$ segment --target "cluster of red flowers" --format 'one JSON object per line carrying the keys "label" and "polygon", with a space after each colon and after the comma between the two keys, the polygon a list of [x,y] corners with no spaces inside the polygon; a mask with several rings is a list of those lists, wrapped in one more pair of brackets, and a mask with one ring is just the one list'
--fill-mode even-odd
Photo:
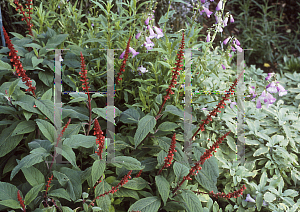
{"label": "cluster of red flowers", "polygon": [[128,59],[129,51],[131,37],[130,35],[129,40],[127,44],[125,53],[123,62],[122,63],[122,67],[121,65],[120,72],[118,74],[116,81],[117,86],[119,82],[120,81],[123,79],[119,77],[121,76],[119,75],[123,74],[121,73],[122,71],[125,72],[125,67],[127,59]]}
{"label": "cluster of red flowers", "polygon": [[92,205],[93,205],[93,203],[96,199],[100,199],[99,198],[104,196],[110,193],[112,194],[118,191],[120,189],[117,187],[121,187],[126,184],[131,177],[132,170],[130,170],[127,175],[125,175],[121,181],[120,180],[120,184],[119,182],[116,187],[111,187],[113,188],[109,191],[105,192],[105,193],[98,196],[89,204]]}
{"label": "cluster of red flowers", "polygon": [[182,63],[184,55],[184,51],[183,51],[185,44],[184,37],[184,33],[182,33],[182,39],[179,52],[177,55],[177,60],[176,58],[177,63],[175,63],[176,67],[172,69],[175,69],[171,71],[173,72],[173,74],[171,82],[168,89],[167,90],[167,94],[164,98],[164,101],[158,113],[158,114],[155,119],[157,120],[157,119],[162,116],[160,114],[167,99],[170,99],[170,94],[174,94],[174,93],[171,89],[173,86],[174,88],[177,83],[177,75],[180,75],[179,71],[180,71],[183,69],[180,67],[184,66],[180,63]]}
{"label": "cluster of red flowers", "polygon": [[159,175],[161,173],[164,168],[169,167],[172,163],[173,158],[174,156],[173,152],[177,152],[177,150],[175,150],[176,138],[176,134],[175,132],[172,138],[172,141],[168,152],[168,156],[166,157],[165,158],[165,162],[163,166],[159,171],[157,175]]}
{"label": "cluster of red flowers", "polygon": [[20,190],[18,190],[18,202],[19,200],[21,207],[22,205],[22,210],[25,212],[26,212],[25,205],[24,204],[24,200],[23,202],[22,198],[20,194]]}
{"label": "cluster of red flowers", "polygon": [[25,17],[21,19],[23,20],[21,21],[25,20],[27,24],[29,32],[29,35],[33,36],[31,27],[32,29],[33,24],[30,23],[31,18],[30,15],[31,14],[32,14],[31,10],[34,8],[30,8],[30,5],[34,5],[32,4],[32,0],[27,0],[26,6],[28,11],[26,11],[26,12],[28,16],[28,17],[25,15],[25,11],[23,11],[23,7],[19,2],[18,0],[14,0],[14,4],[18,7],[16,7],[16,11],[20,10],[19,14],[21,14]]}
{"label": "cluster of red flowers", "polygon": [[35,98],[36,96],[34,90],[37,88],[33,86],[32,87],[32,82],[30,78],[27,76],[25,72],[26,72],[23,68],[22,64],[19,59],[20,59],[20,56],[17,56],[17,52],[19,51],[15,50],[15,49],[4,27],[3,28],[4,36],[9,49],[10,49],[9,56],[11,56],[11,61],[16,70],[17,74],[22,77],[22,81],[26,83],[24,84],[29,87],[26,91],[31,91]]}
{"label": "cluster of red flowers", "polygon": [[218,197],[225,198],[236,198],[242,195],[244,190],[246,189],[246,187],[244,184],[239,190],[229,193],[226,195],[224,192],[215,194],[214,195],[213,191],[212,191],[208,193],[197,191],[199,192],[195,191],[193,192],[199,194],[201,194],[199,193],[204,194],[208,194],[218,199]]}
{"label": "cluster of red flowers", "polygon": [[136,178],[140,177],[141,174],[143,170],[138,171],[140,172],[134,177]]}
{"label": "cluster of red flowers", "polygon": [[79,80],[83,82],[82,88],[88,92],[90,91],[87,89],[91,88],[87,85],[89,84],[87,77],[87,72],[85,63],[84,58],[82,54],[82,52],[80,52],[81,56],[81,72],[78,73],[81,75],[81,80]]}
{"label": "cluster of red flowers", "polygon": [[53,179],[53,174],[52,174],[48,181],[46,182],[48,182],[46,186],[46,190],[45,194],[47,197],[47,193],[50,186],[50,184]]}
{"label": "cluster of red flowers", "polygon": [[100,156],[100,159],[102,159],[102,155],[105,141],[105,136],[104,138],[103,133],[101,129],[101,128],[97,119],[95,119],[94,126],[95,124],[94,131],[94,135],[96,135],[96,143],[98,144],[98,148],[97,151],[94,152]]}

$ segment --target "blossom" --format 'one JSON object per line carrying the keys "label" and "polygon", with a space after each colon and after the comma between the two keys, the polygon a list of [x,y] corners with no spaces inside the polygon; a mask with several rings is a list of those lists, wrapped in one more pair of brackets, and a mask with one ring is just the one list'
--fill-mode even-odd
{"label": "blossom", "polygon": [[223,22],[224,26],[227,26],[228,21],[228,17],[225,17],[224,21]]}
{"label": "blossom", "polygon": [[30,8],[30,5],[33,5],[32,0],[27,0],[28,3],[24,4],[27,6],[28,13],[27,11],[26,13],[28,16],[28,18],[25,14],[25,11],[23,11],[24,8],[23,7],[19,2],[18,0],[14,0],[14,4],[16,5],[16,11],[20,10],[19,13],[20,14],[21,14],[25,17],[21,19],[22,21],[25,20],[27,25],[29,28],[28,27],[29,33],[29,35],[33,36],[31,27],[32,29],[33,24],[30,23],[30,21],[32,18],[31,19],[30,14],[34,13],[30,10],[33,10],[33,8]]}
{"label": "blossom", "polygon": [[206,13],[207,17],[211,17],[209,16],[214,12],[209,11],[209,9],[205,7],[204,6],[204,10],[202,10]]}
{"label": "blossom", "polygon": [[236,45],[237,46],[235,46],[238,51],[241,52],[244,50],[240,47]]}
{"label": "blossom", "polygon": [[222,63],[222,67],[225,71],[226,68]]}
{"label": "blossom", "polygon": [[94,130],[94,135],[96,135],[96,144],[98,144],[97,152],[96,150],[95,152],[99,157],[100,155],[100,159],[102,159],[102,155],[105,142],[105,136],[104,138],[103,133],[101,129],[101,128],[97,119],[95,119]]}
{"label": "blossom", "polygon": [[88,88],[91,88],[87,85],[89,84],[87,77],[87,70],[85,70],[86,67],[83,55],[82,56],[82,52],[80,52],[81,56],[81,72],[78,73],[81,74],[81,80],[79,80],[83,82],[82,88],[88,92],[89,92]]}
{"label": "blossom", "polygon": [[240,43],[238,39],[237,39],[235,39],[236,45],[238,45],[239,47]]}
{"label": "blossom", "polygon": [[236,49],[235,48],[231,46],[232,49],[235,53]]}
{"label": "blossom", "polygon": [[277,89],[279,93],[279,96],[282,96],[287,94],[287,92],[284,88],[284,87],[279,84],[278,83]]}
{"label": "blossom", "polygon": [[[255,89],[255,87],[253,86],[252,87],[249,87],[249,90],[251,95],[252,94],[253,96],[252,96],[253,99],[251,100],[254,101],[254,98],[258,95],[255,94],[255,91],[253,89]],[[252,89],[252,88],[254,88]]]}
{"label": "blossom", "polygon": [[46,190],[45,194],[47,197],[47,193],[50,186],[50,184],[53,179],[53,173],[50,178],[49,176],[49,180],[46,182],[48,182],[46,186]]}
{"label": "blossom", "polygon": [[265,79],[266,81],[270,79],[274,74],[275,76],[275,73],[268,73],[268,75]]}
{"label": "blossom", "polygon": [[133,54],[132,58],[139,54],[139,52],[137,52],[131,47],[129,47],[129,51]]}
{"label": "blossom", "polygon": [[26,212],[25,205],[24,204],[24,200],[23,202],[22,198],[20,194],[20,190],[18,190],[17,194],[18,194],[17,198],[18,196],[18,200],[21,206],[22,206],[22,210],[25,212]]}
{"label": "blossom", "polygon": [[29,88],[25,90],[33,93],[32,94],[35,96],[35,94],[34,90],[36,90],[36,87],[32,86],[32,80],[25,74],[26,70],[24,70],[22,64],[19,59],[21,58],[17,54],[18,51],[16,50],[15,49],[4,27],[5,26],[2,26],[6,43],[7,43],[9,50],[10,48],[9,56],[13,59],[9,60],[13,63],[14,68],[15,67],[17,75],[22,77],[22,82],[25,82],[25,85],[29,87]]}
{"label": "blossom", "polygon": [[[256,198],[255,196],[254,199],[249,195],[251,194],[247,194],[247,196],[245,200],[246,202],[250,202],[255,203],[256,201],[255,202]],[[266,206],[267,206],[267,205],[263,199],[263,205]],[[256,206],[255,207],[256,209]]]}
{"label": "blossom", "polygon": [[218,11],[222,9],[222,4],[223,4],[222,0],[220,0],[218,4],[217,5],[216,10]]}
{"label": "blossom", "polygon": [[233,17],[234,16],[230,15],[230,22],[233,23],[234,21]]}
{"label": "blossom", "polygon": [[153,49],[151,48],[155,45],[154,44],[150,39],[149,37],[146,37],[146,42],[144,42],[144,46],[148,49],[146,50]]}
{"label": "blossom", "polygon": [[147,27],[148,31],[149,29],[150,34],[149,38],[152,39],[152,38],[156,38],[157,36],[154,32],[150,26],[149,24]]}
{"label": "blossom", "polygon": [[141,174],[143,170],[140,170],[136,176],[134,177],[136,178],[140,177]]}
{"label": "blossom", "polygon": [[149,16],[145,21],[145,25],[148,25],[149,23]]}
{"label": "blossom", "polygon": [[210,42],[210,32],[209,32],[206,39],[206,42]]}
{"label": "blossom", "polygon": [[230,105],[230,109],[231,108],[235,107],[233,106],[237,104],[236,102],[231,102],[230,98],[229,100],[228,98],[228,102],[231,103]]}
{"label": "blossom", "polygon": [[230,38],[229,36],[228,38],[226,38],[223,42],[225,46],[228,42]]}
{"label": "blossom", "polygon": [[159,38],[164,36],[164,34],[163,34],[161,29],[155,26],[154,27],[155,32],[156,30],[157,36],[156,38],[159,39]]}
{"label": "blossom", "polygon": [[276,83],[272,82],[266,86],[268,92],[273,93],[277,93],[277,89],[275,84]]}
{"label": "blossom", "polygon": [[168,156],[166,157],[165,158],[165,162],[163,166],[159,171],[157,175],[159,175],[162,171],[164,168],[169,167],[172,163],[172,162],[174,155],[173,153],[178,151],[176,149],[175,151],[176,137],[176,133],[173,134],[173,135],[171,144],[168,152]]}
{"label": "blossom", "polygon": [[141,73],[145,73],[149,71],[145,69],[147,68],[145,68],[142,66],[137,68]]}
{"label": "blossom", "polygon": [[135,37],[137,39],[140,37],[141,33],[140,31]]}
{"label": "blossom", "polygon": [[229,52],[229,56],[231,59],[232,56]]}

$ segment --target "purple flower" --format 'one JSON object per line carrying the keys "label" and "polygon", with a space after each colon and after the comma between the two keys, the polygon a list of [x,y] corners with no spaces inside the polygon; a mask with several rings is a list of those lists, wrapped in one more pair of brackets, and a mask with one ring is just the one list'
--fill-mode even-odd
{"label": "purple flower", "polygon": [[205,7],[204,6],[204,10],[202,10],[206,13],[207,17],[211,17],[209,16],[214,12],[209,11],[209,9]]}
{"label": "purple flower", "polygon": [[139,52],[137,52],[131,47],[129,47],[129,51],[133,54],[133,57],[132,58],[139,54]]}
{"label": "purple flower", "polygon": [[233,23],[234,21],[233,17],[234,16],[230,15],[230,23]]}
{"label": "purple flower", "polygon": [[232,49],[235,53],[236,49],[235,48],[231,46]]}
{"label": "purple flower", "polygon": [[137,68],[141,73],[145,73],[149,71],[147,70],[146,69],[146,68],[142,66]]}
{"label": "purple flower", "polygon": [[226,38],[223,42],[225,46],[228,42],[230,38],[229,36],[228,38]]}
{"label": "purple flower", "polygon": [[225,71],[226,68],[222,63],[222,67]]}
{"label": "purple flower", "polygon": [[150,20],[149,16],[145,21],[145,24],[148,25],[149,23],[149,18]]}
{"label": "purple flower", "polygon": [[148,31],[149,29],[150,34],[149,38],[151,39],[152,38],[156,38],[157,36],[149,25],[147,27]]}
{"label": "purple flower", "polygon": [[269,105],[273,104],[276,100],[276,98],[275,98],[269,93],[267,93],[267,96],[264,100],[267,105],[267,109],[269,106]]}
{"label": "purple flower", "polygon": [[222,4],[223,4],[222,0],[220,0],[218,4],[217,5],[216,10],[218,11],[222,9]]}
{"label": "purple flower", "polygon": [[274,74],[275,76],[275,73],[268,73],[268,75],[265,79],[266,81],[270,79]]}
{"label": "purple flower", "polygon": [[249,195],[251,194],[247,194],[247,196],[245,200],[245,201],[255,203],[255,200]]}
{"label": "purple flower", "polygon": [[201,4],[202,2],[204,5],[205,1],[206,0],[201,0]]}
{"label": "purple flower", "polygon": [[240,46],[240,43],[236,38],[235,43],[236,41],[236,45]]}
{"label": "purple flower", "polygon": [[235,46],[238,51],[241,52],[244,50],[240,47],[236,45],[237,46]]}
{"label": "purple flower", "polygon": [[149,37],[146,37],[146,42],[144,42],[144,46],[148,49],[146,50],[153,49],[151,48],[155,45],[154,44],[150,39]]}
{"label": "purple flower", "polygon": [[140,37],[141,33],[140,31],[135,37],[137,39]]}
{"label": "purple flower", "polygon": [[226,26],[227,26],[228,21],[228,17],[226,17],[223,22],[225,27]]}
{"label": "purple flower", "polygon": [[[278,84],[277,89],[279,93],[279,96],[282,96],[287,94],[287,92],[284,88],[284,87],[279,84]],[[276,82],[278,83],[280,82]]]}
{"label": "purple flower", "polygon": [[206,39],[206,42],[210,42],[210,32],[209,32]]}
{"label": "purple flower", "polygon": [[57,7],[60,8],[60,6]]}
{"label": "purple flower", "polygon": [[92,22],[91,26],[94,27],[94,24]]}
{"label": "purple flower", "polygon": [[275,81],[272,82],[266,86],[268,92],[273,93],[277,93],[277,88],[274,82]]}
{"label": "purple flower", "polygon": [[157,36],[156,38],[159,39],[159,38],[164,36],[164,34],[163,34],[161,29],[155,26],[154,27],[155,32],[156,30]]}
{"label": "purple flower", "polygon": [[[251,87],[249,87],[250,94],[252,94],[252,99],[253,97],[252,101],[254,101],[254,99],[257,95],[255,93],[255,89],[254,91],[255,87],[253,86]],[[253,91],[252,89],[253,87]]]}

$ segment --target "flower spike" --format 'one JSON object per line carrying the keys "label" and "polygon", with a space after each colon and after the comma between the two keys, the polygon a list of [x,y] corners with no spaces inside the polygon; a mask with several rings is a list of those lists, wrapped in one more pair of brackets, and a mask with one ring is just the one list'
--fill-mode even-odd
{"label": "flower spike", "polygon": [[24,200],[23,202],[22,198],[20,194],[20,190],[18,190],[18,200],[21,206],[22,206],[22,210],[25,212],[26,212],[25,205],[24,204]]}
{"label": "flower spike", "polygon": [[121,73],[122,71],[125,72],[125,67],[127,59],[128,59],[129,49],[130,44],[131,36],[130,36],[127,44],[125,52],[125,56],[123,57],[125,57],[122,63],[122,65],[120,69],[120,73],[119,71],[116,81],[117,86],[119,84],[119,80],[120,81],[123,79],[119,77],[121,76],[119,75],[123,74]]}
{"label": "flower spike", "polygon": [[100,155],[100,159],[102,159],[102,155],[105,141],[105,136],[104,138],[103,133],[101,129],[101,128],[97,119],[96,120],[95,118],[94,135],[96,135],[96,142],[98,145],[97,151],[95,151],[96,155],[97,153],[99,157]]}

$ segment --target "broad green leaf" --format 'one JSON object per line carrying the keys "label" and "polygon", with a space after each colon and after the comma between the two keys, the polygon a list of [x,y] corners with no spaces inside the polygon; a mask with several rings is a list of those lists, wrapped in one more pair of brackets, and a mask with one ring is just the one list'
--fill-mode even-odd
{"label": "broad green leaf", "polygon": [[151,197],[149,197],[141,199],[137,201],[132,205],[130,207],[128,210],[128,212],[135,210],[135,211],[148,212],[157,212],[161,204],[161,199],[159,197],[155,196]]}
{"label": "broad green leaf", "polygon": [[12,125],[7,128],[3,129],[3,130],[0,135],[0,149],[1,149],[0,153],[0,157],[2,157],[9,153],[11,151],[19,144],[23,137],[23,134],[21,135],[12,136],[13,131],[16,127],[18,123],[20,123],[19,121],[15,121],[15,122],[11,124]]}
{"label": "broad green leaf", "polygon": [[56,147],[57,154],[58,153],[60,154],[64,157],[75,167],[77,167],[76,162],[76,156],[74,152],[71,147],[70,147],[66,145],[62,145],[62,149],[58,147]]}
{"label": "broad green leaf", "polygon": [[97,182],[103,174],[105,170],[106,164],[103,160],[98,160],[94,161],[92,168],[92,184],[94,185],[96,184],[96,180]]}
{"label": "broad green leaf", "polygon": [[50,197],[52,197],[63,198],[69,201],[71,201],[70,197],[66,190],[62,188],[58,188],[60,189],[52,190],[48,193],[49,198]]}
{"label": "broad green leaf", "polygon": [[134,190],[141,190],[145,188],[148,184],[148,182],[142,178],[134,178],[130,180],[122,187]]}
{"label": "broad green leaf", "polygon": [[162,94],[158,94],[160,95],[157,95],[155,100],[158,105],[161,105],[162,103]]}
{"label": "broad green leaf", "polygon": [[43,59],[39,59],[35,56],[32,57],[32,64],[34,69],[38,64],[39,64],[43,62]]}
{"label": "broad green leaf", "polygon": [[[107,113],[109,112],[107,106],[104,108],[96,108],[92,109],[93,112],[100,116],[104,119],[109,121],[113,123],[114,118],[115,117],[116,117],[120,116],[121,112],[117,107],[113,107],[115,108],[109,107],[113,109],[112,110],[114,114],[114,117],[113,116],[109,117],[108,117]],[[115,125],[116,127],[116,124]]]}
{"label": "broad green leaf", "polygon": [[71,138],[66,138],[63,142],[63,144],[70,147],[74,149],[76,149],[80,147],[89,148],[94,147],[92,146],[96,145],[96,137],[94,136],[87,136],[80,134],[76,135],[72,135]]}
{"label": "broad green leaf", "polygon": [[66,167],[62,167],[60,170],[60,172],[66,175],[68,180],[67,181],[67,185],[66,189],[72,201],[75,201],[81,197],[82,193],[82,186],[81,179],[80,175],[81,171],[77,171]]}
{"label": "broad green leaf", "polygon": [[11,199],[6,200],[0,201],[0,205],[3,205],[13,209],[18,209],[22,208],[19,202],[15,200]]}
{"label": "broad green leaf", "polygon": [[179,182],[179,180],[180,180],[189,173],[189,168],[182,164],[176,161],[175,162],[173,167],[174,171],[174,172]]}
{"label": "broad green leaf", "polygon": [[172,122],[164,122],[158,126],[158,130],[165,131],[173,131],[180,126]]}
{"label": "broad green leaf", "polygon": [[273,193],[267,192],[264,194],[264,199],[268,202],[273,202],[276,198],[276,197]]}
{"label": "broad green leaf", "polygon": [[9,95],[10,97],[13,93],[15,89],[15,88],[18,84],[20,80],[20,78],[17,79],[12,82],[11,83],[10,87],[9,88]]}
{"label": "broad green leaf", "polygon": [[33,186],[33,187],[41,184],[44,183],[45,179],[44,180],[44,175],[36,168],[32,166],[31,167],[25,168],[21,168],[22,171],[28,183],[32,186]]}
{"label": "broad green leaf", "polygon": [[37,108],[53,123],[54,123],[54,105],[52,101],[47,99],[48,100],[36,100],[35,103]]}
{"label": "broad green leaf", "polygon": [[34,186],[34,187],[30,189],[28,193],[27,193],[25,197],[24,202],[25,205],[29,205],[37,196],[39,192],[40,191],[41,191],[44,185],[44,183],[42,183],[42,184]]}
{"label": "broad green leaf", "polygon": [[232,151],[236,152],[236,144],[234,140],[231,136],[227,136],[226,139],[227,139],[227,143],[231,150],[234,150]]}
{"label": "broad green leaf", "polygon": [[52,71],[39,71],[38,74],[39,79],[46,85],[49,87],[53,86],[53,80],[54,82],[53,73],[50,72]]}
{"label": "broad green leaf", "polygon": [[136,159],[132,157],[124,156],[118,156],[114,158],[112,162],[113,165],[120,168],[124,167],[128,170],[140,170],[144,168],[145,167],[142,167],[140,162]]}
{"label": "broad green leaf", "polygon": [[175,211],[175,212],[183,210],[184,211],[185,211],[185,207],[182,205],[180,204],[182,203],[174,202],[167,202],[166,206],[163,207],[163,209],[165,209],[167,211]]}
{"label": "broad green leaf", "polygon": [[189,209],[189,210],[195,212],[193,211],[202,212],[203,210],[202,205],[199,199],[195,193],[189,190],[182,190],[182,194],[181,194],[185,203],[186,203]]}
{"label": "broad green leaf", "polygon": [[[180,117],[180,118],[184,119],[184,111],[180,109],[173,105],[167,105],[166,110],[165,108],[165,112],[167,112]],[[192,117],[192,122],[198,121],[197,120],[193,115]]]}
{"label": "broad green leaf", "polygon": [[[128,189],[124,187],[120,187],[118,191],[115,194],[114,192],[114,197],[131,197],[137,200],[139,200],[140,199],[138,194],[137,191],[136,191],[129,189]],[[131,181],[130,179],[125,185]]]}
{"label": "broad green leaf", "polygon": [[260,148],[256,150],[253,154],[254,157],[258,156],[265,153],[269,151],[269,147],[260,147]]}
{"label": "broad green leaf", "polygon": [[136,124],[138,123],[140,119],[140,115],[136,109],[132,108],[131,108],[121,113],[120,117],[120,121],[127,124]]}
{"label": "broad green leaf", "polygon": [[162,61],[156,61],[161,64],[167,68],[170,69],[171,68],[170,64]]}
{"label": "broad green leaf", "polygon": [[34,97],[27,95],[21,95],[23,96],[18,96],[16,97],[16,101],[14,103],[15,105],[19,105],[21,108],[25,110],[39,115],[43,115],[35,106],[34,108],[35,102],[36,99]]}
{"label": "broad green leaf", "polygon": [[56,179],[57,179],[61,186],[65,186],[67,184],[68,178],[65,174],[57,171],[53,171],[53,174]]}
{"label": "broad green leaf", "polygon": [[0,200],[6,200],[13,199],[17,200],[17,192],[18,190],[16,186],[9,183],[4,182],[0,182]]}
{"label": "broad green leaf", "polygon": [[268,179],[267,174],[265,170],[261,176],[260,180],[260,184],[261,188],[264,188],[265,184],[266,186],[267,179],[267,177]]}
{"label": "broad green leaf", "polygon": [[39,128],[44,136],[52,143],[53,143],[55,138],[54,136],[56,133],[56,131],[53,125],[47,121],[41,119],[37,119],[35,120]]}
{"label": "broad green leaf", "polygon": [[155,179],[156,185],[163,201],[164,203],[165,206],[168,199],[170,190],[170,186],[169,183],[163,176],[159,175],[160,176],[155,176]]}
{"label": "broad green leaf", "polygon": [[11,173],[10,180],[12,180],[14,176],[18,173],[21,168],[27,168],[32,166],[45,160],[46,157],[50,155],[44,148],[40,147],[39,148],[32,150],[29,155],[28,155],[23,158],[22,159],[17,166],[13,169]]}
{"label": "broad green leaf", "polygon": [[11,65],[7,63],[2,61],[1,59],[0,61],[0,70],[11,70],[12,69]]}
{"label": "broad green leaf", "polygon": [[23,121],[19,123],[12,133],[12,136],[25,134],[28,133],[29,133],[35,130],[35,122],[31,120],[27,121]]}
{"label": "broad green leaf", "polygon": [[155,128],[156,121],[154,117],[149,115],[147,115],[144,117],[139,121],[137,130],[134,137],[135,149],[138,146],[147,135],[149,132],[153,131],[154,126]]}
{"label": "broad green leaf", "polygon": [[46,46],[51,45],[55,47],[61,44],[68,36],[68,34],[60,34],[52,36],[51,37],[47,42]]}
{"label": "broad green leaf", "polygon": [[260,211],[263,203],[263,197],[262,193],[259,192],[256,197],[256,204],[258,211]]}
{"label": "broad green leaf", "polygon": [[52,88],[51,88],[48,90],[42,95],[41,100],[47,100],[45,99],[51,100],[53,95],[52,94],[53,90],[52,92]]}
{"label": "broad green leaf", "polygon": [[[111,200],[109,195],[106,195],[98,198],[96,201],[98,207],[102,208],[103,212],[109,212],[110,204],[111,206]],[[110,190],[111,190],[111,186],[104,180],[106,179],[102,180],[95,189],[95,196],[98,196],[107,192]]]}

